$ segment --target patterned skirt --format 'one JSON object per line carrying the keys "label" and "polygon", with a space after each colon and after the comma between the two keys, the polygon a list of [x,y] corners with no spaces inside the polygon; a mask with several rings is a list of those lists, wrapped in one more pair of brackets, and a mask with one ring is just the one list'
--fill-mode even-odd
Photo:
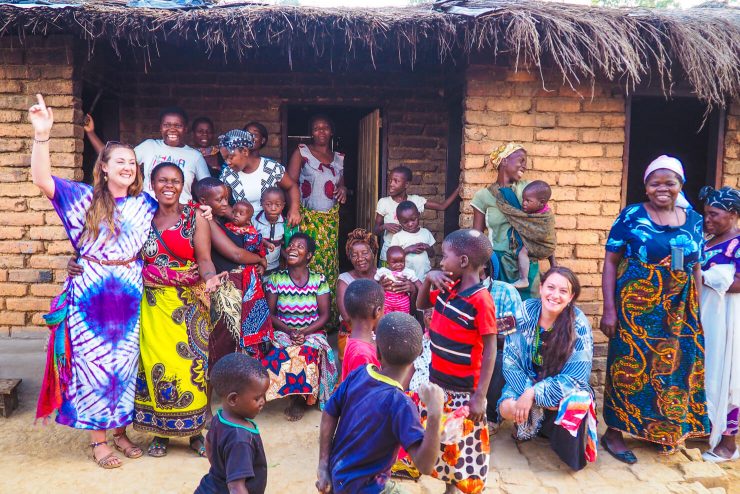
{"label": "patterned skirt", "polygon": [[134,407],[134,428],[164,436],[192,436],[198,434],[204,426],[207,408],[206,381],[210,325],[209,312],[203,283],[190,286],[152,286],[147,283],[144,290],[144,298],[141,307],[140,356]]}
{"label": "patterned skirt", "polygon": [[[316,242],[317,248],[309,267],[313,271],[320,273],[324,275],[331,290],[334,291],[339,273],[338,252],[339,218],[339,205],[338,203],[328,211],[315,211],[301,207],[300,211],[302,218],[300,230],[313,238]],[[330,318],[327,327],[336,328],[338,324],[338,312],[334,298],[332,296]]]}
{"label": "patterned skirt", "polygon": [[696,288],[691,273],[670,270],[670,257],[656,265],[645,264],[635,259],[624,259],[618,268],[616,289],[619,327],[615,336],[610,340],[607,364],[607,377],[604,401],[604,418],[607,426],[672,449],[687,438],[707,435],[709,430],[704,383],[704,334],[698,318],[698,308]]}
{"label": "patterned skirt", "polygon": [[262,360],[262,364],[268,371],[270,382],[266,397],[268,401],[292,395],[304,395],[308,404],[312,405],[318,401],[321,410],[333,391],[337,382],[338,374],[334,358],[334,353],[327,340],[325,333],[319,332],[308,335],[302,345],[293,344],[289,335],[281,331],[274,331],[273,347]]}

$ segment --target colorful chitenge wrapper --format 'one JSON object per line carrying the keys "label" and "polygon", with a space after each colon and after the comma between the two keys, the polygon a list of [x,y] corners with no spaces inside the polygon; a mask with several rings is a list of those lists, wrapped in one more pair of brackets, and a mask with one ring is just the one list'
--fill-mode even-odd
{"label": "colorful chitenge wrapper", "polygon": [[65,290],[52,300],[50,312],[43,317],[50,330],[50,337],[47,349],[47,357],[45,371],[37,406],[36,419],[47,419],[52,413],[60,408],[71,380],[71,343],[67,324],[68,298],[65,284]]}

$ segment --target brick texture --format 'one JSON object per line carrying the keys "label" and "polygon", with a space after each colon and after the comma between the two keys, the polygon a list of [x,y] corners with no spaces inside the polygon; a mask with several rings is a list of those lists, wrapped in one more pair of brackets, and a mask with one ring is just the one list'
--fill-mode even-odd
{"label": "brick texture", "polygon": [[740,102],[737,101],[729,106],[727,113],[725,140],[724,170],[723,183],[736,188],[740,188]]}
{"label": "brick texture", "polygon": [[4,62],[0,69],[0,205],[4,213],[0,216],[0,309],[0,336],[14,336],[44,335],[42,315],[48,311],[51,297],[59,292],[67,256],[72,249],[60,222],[49,202],[30,181],[29,167],[33,132],[27,120],[27,110],[35,101],[34,93],[41,91],[47,104],[54,108],[55,123],[50,144],[51,160],[54,174],[65,178],[82,180],[81,158],[82,142],[80,84],[75,71],[74,40],[65,36],[51,36],[47,38],[25,37],[22,44],[17,37],[0,37],[0,59]]}

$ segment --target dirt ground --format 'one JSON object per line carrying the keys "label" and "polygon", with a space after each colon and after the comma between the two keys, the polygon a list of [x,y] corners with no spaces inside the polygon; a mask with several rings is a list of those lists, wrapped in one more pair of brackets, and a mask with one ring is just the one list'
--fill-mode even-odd
{"label": "dirt ground", "polygon": [[[8,419],[0,418],[0,493],[182,493],[192,493],[209,466],[207,460],[196,456],[187,446],[187,439],[174,440],[165,458],[124,459],[122,468],[106,471],[96,466],[88,457],[88,434],[52,423],[45,426],[34,423],[35,405],[44,363],[43,340],[0,340],[0,377],[19,377],[23,379],[20,390],[20,408]],[[650,447],[638,442],[632,443],[640,462],[632,466],[621,464],[600,449],[598,461],[575,474],[562,465],[544,442],[538,440],[517,446],[510,438],[510,430],[505,427],[493,438],[491,467],[486,493],[600,493],[718,494],[726,492],[740,494],[740,461],[719,467],[696,460],[703,443],[690,443],[690,449],[669,457],[658,457]],[[299,423],[288,423],[281,413],[286,403],[281,400],[269,404],[257,419],[262,435],[269,467],[267,493],[313,494],[318,453],[319,410],[311,409]],[[443,493],[443,483],[425,477],[420,483],[404,482],[409,494]],[[146,446],[151,436],[133,431],[129,436],[142,447]]]}

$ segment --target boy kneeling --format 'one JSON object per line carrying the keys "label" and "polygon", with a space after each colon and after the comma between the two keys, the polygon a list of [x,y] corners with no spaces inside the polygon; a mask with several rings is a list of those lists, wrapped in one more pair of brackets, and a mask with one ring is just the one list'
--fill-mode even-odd
{"label": "boy kneeling", "polygon": [[430,474],[438,455],[440,440],[440,425],[443,401],[443,390],[435,384],[424,384],[418,392],[428,411],[426,431],[421,425],[418,409],[404,391],[408,386],[413,362],[422,351],[422,329],[411,315],[396,312],[384,316],[376,328],[376,343],[381,370],[371,364],[354,370],[342,383],[327,403],[322,416],[320,432],[320,451],[317,486],[321,493],[393,493],[400,492],[394,482],[389,480],[390,472],[401,445],[407,451],[422,474]]}

